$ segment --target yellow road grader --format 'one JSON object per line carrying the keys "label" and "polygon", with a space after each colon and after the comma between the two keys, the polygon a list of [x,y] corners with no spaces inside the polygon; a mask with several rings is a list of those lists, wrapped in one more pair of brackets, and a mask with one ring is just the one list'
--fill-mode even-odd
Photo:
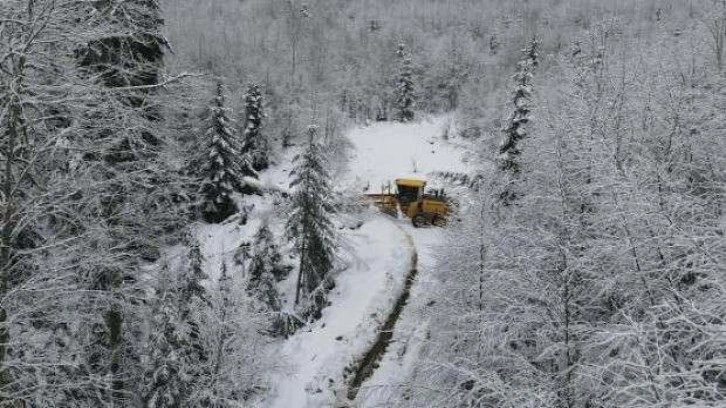
{"label": "yellow road grader", "polygon": [[446,225],[451,211],[451,203],[444,194],[443,190],[433,190],[425,193],[426,180],[419,178],[397,178],[395,182],[395,191],[390,184],[383,187],[380,194],[369,194],[365,196],[384,213],[394,216],[401,214],[411,219],[413,226],[418,228],[427,225],[432,225],[441,227]]}

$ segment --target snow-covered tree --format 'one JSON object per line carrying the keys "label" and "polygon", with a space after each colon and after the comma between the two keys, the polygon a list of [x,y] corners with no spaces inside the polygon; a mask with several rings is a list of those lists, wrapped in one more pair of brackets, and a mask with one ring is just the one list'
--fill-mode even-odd
{"label": "snow-covered tree", "polygon": [[532,90],[532,79],[533,73],[538,64],[538,41],[534,37],[523,51],[524,58],[517,63],[517,71],[514,75],[515,87],[513,103],[514,111],[508,121],[506,127],[502,130],[503,138],[499,148],[499,162],[498,166],[502,177],[508,180],[503,187],[503,191],[500,192],[501,200],[504,205],[510,204],[517,199],[518,194],[512,180],[518,177],[521,170],[519,159],[520,153],[519,142],[527,136],[527,125],[530,121]]}
{"label": "snow-covered tree", "polygon": [[271,230],[268,223],[264,223],[257,233],[254,239],[253,256],[249,272],[251,281],[256,280],[265,273],[269,273],[278,281],[284,279],[287,271],[285,267],[282,263],[282,257],[279,251],[279,247]]}
{"label": "snow-covered tree", "polygon": [[[123,363],[136,360],[133,333],[129,332],[134,323],[126,314],[131,311],[126,302],[128,286],[123,287],[122,282],[137,281],[140,263],[145,260],[153,260],[159,256],[156,228],[162,229],[157,207],[161,199],[152,186],[166,179],[168,168],[158,157],[165,143],[164,132],[155,125],[161,119],[154,91],[161,80],[164,54],[168,45],[161,32],[164,24],[157,0],[141,0],[133,1],[107,0],[86,3],[82,13],[71,17],[76,23],[81,19],[94,28],[107,27],[91,35],[79,38],[73,54],[87,81],[116,91],[105,93],[111,108],[98,103],[85,113],[93,124],[86,132],[86,153],[82,159],[97,170],[91,175],[101,188],[96,193],[101,213],[109,228],[110,247],[115,249],[111,257],[125,257],[124,265],[117,267],[99,267],[95,274],[105,284],[101,287],[113,299],[104,313],[104,350],[100,350],[100,361],[106,361],[106,369],[99,368],[99,376],[109,370],[112,379],[113,399],[124,400],[130,393],[124,377],[133,375]],[[78,10],[79,1],[70,6]],[[112,119],[103,121],[104,116]]]}
{"label": "snow-covered tree", "polygon": [[265,135],[262,131],[262,121],[265,116],[263,110],[262,94],[259,85],[253,83],[249,85],[245,97],[245,126],[243,134],[243,141],[241,151],[242,156],[249,155],[253,169],[257,171],[266,169],[269,165],[269,144]]}
{"label": "snow-covered tree", "polygon": [[396,80],[396,103],[397,119],[402,122],[408,122],[414,120],[414,114],[415,98],[411,55],[407,50],[405,44],[399,43],[398,48],[396,53],[399,60],[399,69],[398,76]]}
{"label": "snow-covered tree", "polygon": [[141,398],[144,407],[155,408],[180,406],[185,402],[185,398],[188,392],[181,379],[183,367],[180,346],[182,342],[178,329],[181,325],[179,313],[176,308],[179,301],[174,290],[175,282],[168,265],[163,265],[158,277],[154,295],[150,302],[150,334],[147,344],[145,377],[140,387],[142,393]]}
{"label": "snow-covered tree", "polygon": [[296,305],[303,301],[313,318],[317,318],[325,304],[326,294],[332,284],[330,273],[333,267],[335,243],[334,227],[331,220],[334,209],[332,202],[332,189],[326,166],[326,160],[322,145],[317,139],[317,126],[313,125],[308,128],[308,142],[303,152],[295,158],[296,165],[292,173],[291,187],[295,188],[292,200],[292,209],[287,224],[287,235],[293,242],[300,259],[295,300]]}
{"label": "snow-covered tree", "polygon": [[281,307],[279,297],[276,286],[276,282],[284,277],[285,270],[281,263],[281,257],[277,245],[274,241],[274,237],[267,224],[264,224],[257,233],[254,239],[253,255],[249,271],[248,291],[268,308],[273,311],[279,311]]}
{"label": "snow-covered tree", "polygon": [[214,408],[231,408],[240,406],[269,387],[265,378],[271,367],[262,350],[268,343],[264,333],[269,327],[269,313],[257,311],[245,292],[244,281],[238,273],[231,273],[224,261],[221,267],[221,273],[216,286],[217,290],[211,294],[214,317],[205,326],[204,333],[210,352],[209,388],[199,391],[197,399],[198,406]]}
{"label": "snow-covered tree", "polygon": [[208,387],[213,363],[210,359],[213,350],[209,350],[208,340],[204,335],[204,327],[207,323],[211,313],[209,296],[200,281],[207,278],[202,269],[203,259],[198,243],[194,241],[188,251],[186,263],[179,265],[178,273],[173,275],[168,266],[163,265],[158,275],[156,288],[150,312],[151,324],[145,359],[147,361],[141,396],[144,406],[150,408],[161,408],[185,406],[199,406],[199,400]]}
{"label": "snow-covered tree", "polygon": [[[99,75],[104,85],[110,87],[146,86],[158,83],[160,70],[163,66],[163,55],[169,44],[161,33],[164,21],[161,15],[160,6],[157,0],[136,0],[132,1],[112,0],[105,0],[92,3],[99,13],[115,30],[108,35],[93,39],[76,52],[80,65]],[[141,99],[135,99],[135,103],[142,103]]]}
{"label": "snow-covered tree", "polygon": [[220,82],[216,88],[216,94],[208,111],[207,128],[204,136],[207,143],[206,156],[202,158],[201,169],[202,179],[199,191],[202,200],[201,210],[207,222],[220,222],[233,214],[238,210],[233,198],[234,193],[247,193],[254,190],[245,180],[246,177],[256,177],[256,173],[251,167],[251,163],[245,160],[240,160],[239,150],[235,142],[232,125],[228,115],[228,110],[225,106],[224,89]]}
{"label": "snow-covered tree", "polygon": [[[135,376],[134,327],[138,305],[130,301],[138,283],[139,264],[159,254],[156,249],[162,237],[153,180],[163,179],[165,164],[157,159],[161,136],[152,131],[153,123],[131,100],[142,92],[120,86],[110,92],[99,71],[81,64],[89,45],[123,32],[134,33],[134,28],[123,28],[107,13],[97,12],[102,2],[82,2],[70,0],[3,1],[0,17],[0,161],[4,162],[0,183],[0,218],[1,318],[7,318],[0,333],[5,347],[0,347],[1,401],[21,399],[34,406],[104,406],[125,399],[130,393],[124,379]],[[153,143],[136,143],[152,133],[157,134]],[[153,105],[154,95],[144,95],[143,104]],[[126,54],[115,59],[120,65],[128,59]]]}

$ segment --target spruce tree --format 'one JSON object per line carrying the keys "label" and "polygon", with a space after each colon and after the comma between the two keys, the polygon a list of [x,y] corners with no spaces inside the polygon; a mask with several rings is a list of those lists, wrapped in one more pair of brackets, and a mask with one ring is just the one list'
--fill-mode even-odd
{"label": "spruce tree", "polygon": [[249,155],[253,169],[257,171],[263,170],[269,167],[268,150],[269,148],[268,143],[264,135],[261,131],[262,125],[262,120],[264,116],[262,104],[262,96],[259,85],[255,84],[250,84],[245,95],[245,121],[246,123],[243,135],[243,145],[241,151],[242,155]]}
{"label": "spruce tree", "polygon": [[396,105],[398,120],[402,122],[408,122],[414,119],[414,110],[415,99],[411,56],[406,49],[405,44],[401,43],[398,46],[397,55],[399,58],[399,73],[396,84]]}
{"label": "spruce tree", "polygon": [[198,243],[192,242],[187,255],[186,262],[178,266],[178,274],[172,274],[167,265],[162,266],[157,282],[154,297],[151,301],[151,320],[150,337],[147,343],[147,367],[145,371],[141,397],[146,408],[168,408],[186,406],[199,406],[198,402],[208,386],[211,370],[210,353],[202,328],[210,312],[208,294],[200,282],[207,278],[202,269],[203,259]]}
{"label": "spruce tree", "polygon": [[235,291],[235,278],[229,274],[226,262],[223,261],[217,288],[218,292],[214,311],[216,325],[213,338],[214,356],[211,372],[214,388],[210,390],[205,406],[224,408],[231,405],[231,401],[240,400],[238,371],[242,363],[236,353],[240,351],[236,348],[245,346],[236,343],[236,339],[241,328],[239,323],[240,307]]}
{"label": "spruce tree", "polygon": [[308,144],[303,153],[295,158],[296,166],[292,173],[293,179],[290,185],[295,190],[292,201],[292,211],[287,223],[287,233],[293,242],[300,258],[299,271],[296,288],[295,305],[299,304],[301,299],[307,300],[306,310],[315,318],[319,317],[320,311],[325,304],[326,292],[332,284],[330,273],[333,268],[335,236],[331,216],[334,212],[331,196],[332,191],[329,176],[325,166],[326,160],[321,146],[316,139],[318,127],[310,126],[308,130]]}
{"label": "spruce tree", "polygon": [[[515,109],[508,121],[507,125],[503,130],[503,139],[499,148],[499,163],[498,167],[504,178],[511,180],[518,177],[521,170],[518,158],[521,152],[518,145],[521,140],[528,136],[526,126],[530,120],[532,88],[532,79],[533,73],[538,64],[538,42],[534,37],[523,51],[524,58],[517,63],[517,71],[514,75],[515,87],[513,103]],[[517,195],[511,182],[507,182],[500,194],[500,200],[505,206],[516,201]]]}
{"label": "spruce tree", "polygon": [[275,283],[283,277],[285,271],[280,264],[281,260],[281,256],[274,241],[274,237],[268,226],[264,224],[257,233],[254,240],[254,252],[249,272],[249,277],[248,289],[252,295],[265,304],[265,308],[274,311],[280,311],[281,305]]}
{"label": "spruce tree", "polygon": [[285,278],[286,271],[284,265],[282,265],[282,257],[279,251],[279,248],[275,241],[275,237],[266,222],[258,231],[254,239],[254,245],[252,262],[250,269],[251,280],[259,279],[264,273],[269,273],[274,277],[277,282]]}
{"label": "spruce tree", "polygon": [[234,193],[244,193],[252,191],[252,187],[244,182],[244,176],[256,177],[256,173],[251,167],[249,162],[240,160],[228,114],[228,110],[225,106],[224,90],[223,85],[219,83],[211,106],[208,111],[208,128],[205,134],[208,145],[206,157],[202,158],[202,180],[200,189],[202,214],[207,222],[220,222],[232,215],[238,210],[233,200]]}

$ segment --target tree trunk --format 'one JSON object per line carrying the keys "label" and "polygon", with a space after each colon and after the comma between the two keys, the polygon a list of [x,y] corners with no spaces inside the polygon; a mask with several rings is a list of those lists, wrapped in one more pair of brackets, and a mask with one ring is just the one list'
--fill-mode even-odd
{"label": "tree trunk", "polygon": [[301,255],[300,264],[297,282],[296,287],[295,306],[299,304],[300,294],[302,286],[304,269],[304,262],[306,250],[305,242],[304,240],[301,249]]}

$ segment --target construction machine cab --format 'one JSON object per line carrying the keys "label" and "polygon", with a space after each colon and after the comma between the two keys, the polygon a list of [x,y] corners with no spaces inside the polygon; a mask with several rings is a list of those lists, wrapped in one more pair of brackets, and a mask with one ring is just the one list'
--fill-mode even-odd
{"label": "construction machine cab", "polygon": [[[426,183],[425,180],[414,178],[399,178],[395,180],[398,194],[398,200],[402,208],[407,207],[410,203],[419,201],[423,198],[423,194]],[[404,213],[406,212],[404,208]]]}

